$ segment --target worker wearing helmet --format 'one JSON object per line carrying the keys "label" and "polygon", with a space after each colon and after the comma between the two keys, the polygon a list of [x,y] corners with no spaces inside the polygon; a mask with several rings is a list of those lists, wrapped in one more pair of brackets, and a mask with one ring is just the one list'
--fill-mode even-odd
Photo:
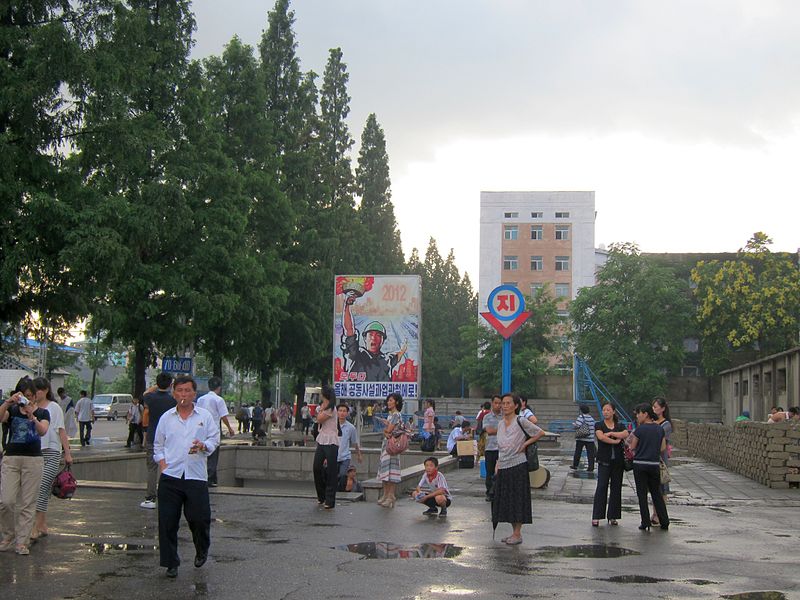
{"label": "worker wearing helmet", "polygon": [[350,308],[358,296],[352,293],[348,293],[344,303],[343,316],[343,322],[344,338],[342,348],[345,356],[350,362],[347,369],[348,373],[364,373],[363,381],[390,382],[392,371],[408,348],[405,344],[398,352],[388,354],[382,353],[382,347],[387,337],[386,327],[378,321],[372,321],[362,331],[363,346],[359,346],[358,333],[355,327]]}

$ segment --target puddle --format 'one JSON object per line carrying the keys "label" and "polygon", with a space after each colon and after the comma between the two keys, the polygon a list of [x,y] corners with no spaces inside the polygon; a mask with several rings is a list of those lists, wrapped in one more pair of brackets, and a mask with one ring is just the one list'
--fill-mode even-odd
{"label": "puddle", "polygon": [[784,538],[788,538],[793,537],[789,534],[774,534],[775,537]]}
{"label": "puddle", "polygon": [[755,591],[751,592],[746,592],[728,595],[723,595],[722,598],[733,600],[786,600],[787,596],[783,593],[776,591]]}
{"label": "puddle", "polygon": [[699,579],[689,579],[684,581],[690,584],[699,586],[710,585],[719,585],[719,582],[712,581]]}
{"label": "puddle", "polygon": [[382,542],[363,542],[333,547],[335,549],[342,550],[361,555],[368,559],[396,559],[419,558],[453,558],[459,556],[464,548],[450,544],[439,544],[425,543],[417,545],[405,545]]}
{"label": "puddle", "polygon": [[672,580],[639,575],[621,575],[609,577],[603,581],[606,581],[616,583],[623,583],[625,584],[630,583],[643,584],[652,583],[669,582]]}
{"label": "puddle", "polygon": [[593,472],[577,471],[573,471],[571,474],[572,478],[579,479],[588,479],[592,480],[596,479],[595,473]]}
{"label": "puddle", "polygon": [[711,540],[687,540],[686,543],[692,544],[696,544],[711,543]]}
{"label": "puddle", "polygon": [[312,527],[336,527],[340,526],[339,524],[335,523],[310,523],[306,525]]}
{"label": "puddle", "polygon": [[587,558],[616,558],[633,555],[639,555],[639,552],[632,550],[615,546],[605,545],[576,545],[561,547],[557,546],[543,547],[538,549],[536,554],[541,557]]}
{"label": "puddle", "polygon": [[732,511],[723,508],[715,507],[708,507],[710,511],[711,510],[727,514],[733,514]]}
{"label": "puddle", "polygon": [[101,555],[124,553],[128,554],[139,553],[147,553],[154,552],[158,549],[158,545],[124,544],[94,543],[84,544],[92,554]]}

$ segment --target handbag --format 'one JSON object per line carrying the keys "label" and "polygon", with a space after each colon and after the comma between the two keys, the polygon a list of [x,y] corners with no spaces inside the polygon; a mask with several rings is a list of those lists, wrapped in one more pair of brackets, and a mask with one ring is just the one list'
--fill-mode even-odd
{"label": "handbag", "polygon": [[63,499],[69,499],[73,497],[77,487],[77,481],[72,474],[70,465],[66,465],[64,469],[57,475],[53,483],[52,494],[57,497]]}
{"label": "handbag", "polygon": [[671,476],[667,467],[666,463],[662,460],[659,465],[660,478],[660,482],[662,485],[667,484],[671,481]]}
{"label": "handbag", "polygon": [[585,438],[591,436],[591,431],[588,423],[581,421],[575,428],[575,438]]}
{"label": "handbag", "polygon": [[[537,471],[539,468],[538,447],[536,442],[535,442],[526,446],[525,451],[526,455],[528,472]],[[530,436],[520,422],[521,417],[517,416],[517,421],[525,436],[526,440],[530,439]]]}
{"label": "handbag", "polygon": [[633,449],[631,449],[629,445],[625,444],[623,449],[624,461],[624,471],[631,471],[633,468],[633,462],[635,454]]}
{"label": "handbag", "polygon": [[409,443],[409,437],[405,430],[398,428],[398,430],[393,432],[387,440],[386,450],[388,454],[392,456],[401,454],[408,449]]}

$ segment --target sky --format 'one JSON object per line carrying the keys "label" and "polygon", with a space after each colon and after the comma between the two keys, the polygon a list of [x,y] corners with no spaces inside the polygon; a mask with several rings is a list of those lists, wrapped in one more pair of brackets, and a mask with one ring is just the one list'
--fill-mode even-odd
{"label": "sky", "polygon": [[[596,205],[595,245],[635,241],[643,252],[735,252],[758,230],[771,235],[774,252],[800,249],[798,187],[800,164],[800,2],[789,0],[435,0],[293,0],[300,67],[322,75],[330,48],[340,47],[348,70],[354,167],[361,133],[368,115],[374,112],[386,135],[392,182],[392,198],[406,256],[416,246],[423,255],[432,236],[445,257],[452,247],[458,267],[478,285],[480,192],[491,190],[595,190]],[[265,28],[273,0],[193,1],[197,25],[194,59],[220,54],[233,35],[256,47]]]}

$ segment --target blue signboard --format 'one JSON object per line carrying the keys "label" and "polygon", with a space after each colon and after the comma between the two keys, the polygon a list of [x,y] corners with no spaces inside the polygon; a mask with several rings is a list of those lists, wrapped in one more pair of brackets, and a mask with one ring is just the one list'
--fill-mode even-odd
{"label": "blue signboard", "polygon": [[162,357],[162,371],[173,373],[192,374],[192,366],[193,359],[186,357]]}

